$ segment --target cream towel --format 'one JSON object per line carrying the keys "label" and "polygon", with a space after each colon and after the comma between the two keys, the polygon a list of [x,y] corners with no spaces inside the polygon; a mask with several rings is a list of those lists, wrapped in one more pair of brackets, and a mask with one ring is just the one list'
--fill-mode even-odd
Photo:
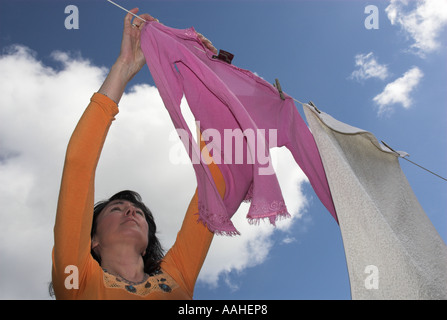
{"label": "cream towel", "polygon": [[352,299],[447,299],[447,247],[420,205],[399,165],[398,156],[408,156],[402,152],[396,153],[379,143],[372,133],[344,124],[308,105],[304,105],[304,110],[308,123],[316,141],[326,173],[338,217],[345,251],[350,281]]}

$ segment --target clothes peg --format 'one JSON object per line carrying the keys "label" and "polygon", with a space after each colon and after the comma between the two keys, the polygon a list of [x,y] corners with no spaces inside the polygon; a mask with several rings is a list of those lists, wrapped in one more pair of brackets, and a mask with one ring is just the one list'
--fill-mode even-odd
{"label": "clothes peg", "polygon": [[309,101],[309,105],[311,105],[317,112],[321,114],[321,112],[315,105],[312,101]]}
{"label": "clothes peg", "polygon": [[274,85],[277,89],[279,92],[280,96],[282,100],[285,100],[285,97],[278,79],[275,79],[275,85]]}

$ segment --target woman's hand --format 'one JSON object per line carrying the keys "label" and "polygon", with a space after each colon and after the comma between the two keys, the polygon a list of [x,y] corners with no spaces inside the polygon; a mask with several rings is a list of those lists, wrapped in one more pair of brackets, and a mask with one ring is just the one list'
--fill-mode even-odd
{"label": "woman's hand", "polygon": [[[146,63],[145,58],[140,45],[141,30],[146,21],[147,21],[159,21],[148,14],[143,14],[138,16],[145,20],[145,22],[129,13],[124,17],[124,26],[122,39],[120,53],[116,61],[112,67],[107,77],[98,92],[107,96],[118,104],[126,87],[128,82],[137,74]],[[202,34],[198,33],[198,37],[206,47],[215,53],[217,53],[217,49],[213,47],[211,42],[206,38]],[[129,11],[135,14],[140,10],[137,7]]]}
{"label": "woman's hand", "polygon": [[[128,72],[128,80],[131,80],[141,69],[145,63],[145,58],[140,46],[140,42],[141,30],[145,22],[128,13],[125,17],[124,22],[123,36],[121,46],[120,54],[116,62],[118,64],[122,64]],[[151,21],[159,21],[148,14],[143,14],[138,17],[140,17],[148,22]],[[135,8],[129,11],[135,14],[140,10]]]}

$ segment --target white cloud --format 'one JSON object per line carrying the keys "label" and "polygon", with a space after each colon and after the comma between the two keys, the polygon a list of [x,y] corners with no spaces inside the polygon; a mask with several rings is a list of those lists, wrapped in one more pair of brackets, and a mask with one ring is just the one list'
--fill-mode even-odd
{"label": "white cloud", "polygon": [[[106,70],[93,65],[88,61],[79,57],[75,58],[63,52],[56,52],[51,56],[63,66],[58,70],[48,67],[38,60],[36,54],[24,46],[14,46],[7,54],[0,56],[0,70],[3,80],[0,91],[0,201],[2,205],[0,231],[0,272],[3,276],[1,282],[0,299],[48,299],[47,285],[51,278],[51,252],[53,244],[53,229],[58,192],[66,147],[70,136],[94,91],[98,90],[106,74]],[[178,142],[170,141],[173,126],[156,88],[144,84],[134,86],[121,100],[119,113],[110,130],[100,160],[96,176],[96,200],[101,200],[122,189],[132,189],[139,192],[155,215],[161,241],[167,250],[171,246],[181,225],[184,213],[196,187],[195,175],[191,164],[187,160],[175,165],[169,160],[170,150]],[[247,210],[244,203],[234,217],[234,222],[242,235],[237,237],[215,237],[199,280],[216,286],[219,278],[232,270],[240,271],[263,262],[275,245],[272,239],[275,229],[267,223],[262,223],[258,226],[249,225],[245,217]],[[299,185],[307,180],[291,157],[286,156],[275,161],[284,196],[293,218],[278,222],[277,232],[287,233],[292,223],[301,217],[301,212],[306,202]]]}
{"label": "white cloud", "polygon": [[[391,24],[400,26],[414,41],[411,47],[418,54],[423,56],[436,50],[441,46],[441,36],[447,24],[447,0],[421,0],[417,1],[397,0],[391,0],[389,6],[385,9]],[[409,10],[409,4],[411,4],[411,8]]]}
{"label": "white cloud", "polygon": [[373,98],[373,101],[376,102],[379,107],[378,114],[381,115],[392,111],[391,105],[400,104],[405,108],[409,108],[412,104],[412,100],[410,96],[411,92],[416,88],[423,76],[422,71],[417,67],[413,67],[404,74],[403,76],[388,84],[386,86],[382,92]]}
{"label": "white cloud", "polygon": [[294,237],[286,236],[282,241],[283,244],[288,244],[296,242],[298,240]]}
{"label": "white cloud", "polygon": [[378,78],[384,80],[389,76],[388,69],[386,65],[379,64],[374,56],[373,52],[366,54],[359,54],[355,56],[355,65],[358,69],[352,72],[350,78],[361,82],[361,81],[372,78]]}

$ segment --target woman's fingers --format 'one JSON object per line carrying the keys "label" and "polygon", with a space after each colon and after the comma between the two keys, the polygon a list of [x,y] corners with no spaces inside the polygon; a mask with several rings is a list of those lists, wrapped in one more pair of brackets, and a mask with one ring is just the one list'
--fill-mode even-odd
{"label": "woman's fingers", "polygon": [[201,34],[202,33],[197,32],[199,38],[202,42],[204,45],[206,47],[214,53],[217,54],[217,49],[211,44],[213,43]]}
{"label": "woman's fingers", "polygon": [[132,12],[130,13],[127,13],[124,19],[124,27],[130,27],[132,22],[132,18],[134,17],[131,13],[135,14],[140,10],[138,8],[134,8],[128,11]]}
{"label": "woman's fingers", "polygon": [[[146,14],[141,14],[140,17],[147,21],[154,21],[159,22],[158,19],[157,19],[153,17],[149,14],[145,13]],[[142,20],[141,22],[143,22]]]}
{"label": "woman's fingers", "polygon": [[127,13],[124,19],[124,26],[128,28],[131,27],[140,27],[143,25],[145,21],[149,22],[150,21],[158,21],[159,20],[146,13],[142,14],[137,17],[132,14],[137,14],[139,10],[138,8],[134,8],[130,10],[128,10],[132,13]]}

